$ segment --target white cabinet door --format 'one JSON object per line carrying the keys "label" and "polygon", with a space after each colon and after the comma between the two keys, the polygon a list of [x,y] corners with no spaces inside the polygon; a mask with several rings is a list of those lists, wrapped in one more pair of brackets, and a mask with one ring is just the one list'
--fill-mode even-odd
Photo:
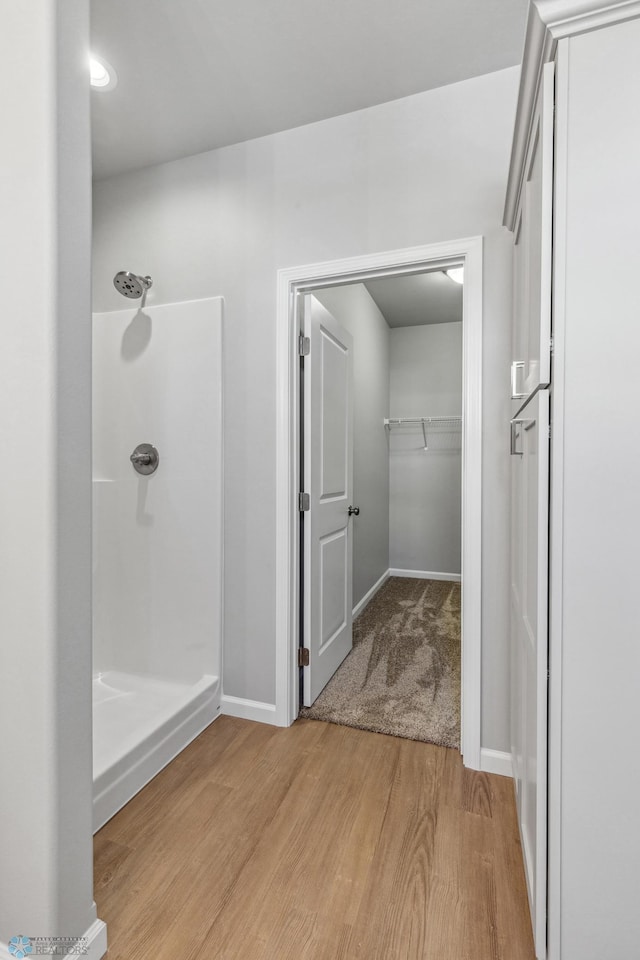
{"label": "white cabinet door", "polygon": [[511,603],[511,680],[512,750],[519,822],[536,949],[537,960],[543,960],[546,953],[547,810],[548,568],[549,468],[549,390],[541,389],[511,423],[512,479]]}
{"label": "white cabinet door", "polygon": [[352,502],[353,470],[353,363],[351,336],[311,294],[305,297],[305,334],[310,340],[310,354],[304,364],[304,470],[306,491],[310,494],[310,511],[304,515],[304,645],[309,651],[309,665],[304,668],[303,683],[304,705],[312,704],[352,647],[352,533],[349,509]]}
{"label": "white cabinet door", "polygon": [[512,395],[514,399],[530,397],[539,387],[549,386],[551,367],[551,280],[552,256],[553,164],[554,100],[554,63],[547,63],[545,67],[531,134],[530,144],[515,231],[514,272]]}

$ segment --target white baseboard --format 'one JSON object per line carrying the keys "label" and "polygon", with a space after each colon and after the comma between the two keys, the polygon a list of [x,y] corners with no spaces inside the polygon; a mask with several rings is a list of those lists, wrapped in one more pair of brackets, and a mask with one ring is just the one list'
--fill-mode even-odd
{"label": "white baseboard", "polygon": [[510,753],[486,748],[481,748],[481,771],[496,774],[512,778],[513,776],[512,757]]}
{"label": "white baseboard", "polygon": [[391,568],[388,572],[388,576],[422,579],[439,580],[455,582],[461,582],[461,574],[429,571],[413,570],[395,568]]}
{"label": "white baseboard", "polygon": [[369,590],[353,608],[352,615],[354,619],[358,616],[388,579],[390,575],[390,571],[386,570],[379,579]]}
{"label": "white baseboard", "polygon": [[223,694],[221,701],[221,713],[225,715],[260,722],[273,725],[277,725],[276,713],[276,705]]}
{"label": "white baseboard", "polygon": [[[99,960],[107,954],[107,929],[106,924],[97,918],[91,925],[81,938],[83,951],[81,954],[75,954],[90,960]],[[15,960],[15,956],[11,954],[7,943],[0,942],[0,960]],[[39,954],[40,956],[49,957],[53,957],[53,954]],[[17,933],[16,936],[29,936],[29,934],[25,934]],[[37,935],[42,936],[42,932]]]}

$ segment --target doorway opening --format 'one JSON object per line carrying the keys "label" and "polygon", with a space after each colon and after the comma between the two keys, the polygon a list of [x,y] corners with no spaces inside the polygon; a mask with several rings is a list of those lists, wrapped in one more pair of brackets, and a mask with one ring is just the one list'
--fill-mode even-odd
{"label": "doorway opening", "polygon": [[[326,425],[337,414],[346,344],[340,344],[340,331],[332,331],[322,300],[331,300],[333,290],[388,280],[429,275],[453,286],[454,282],[443,273],[458,267],[464,270],[462,317],[462,403],[459,411],[405,413],[406,419],[420,420],[419,424],[386,423],[385,428],[390,450],[402,433],[416,439],[414,427],[418,426],[422,448],[442,444],[444,433],[435,416],[447,417],[447,443],[452,441],[451,428],[457,426],[462,465],[461,494],[462,662],[460,744],[466,766],[480,769],[481,555],[481,354],[482,320],[482,241],[481,237],[279,271],[278,370],[279,375],[277,568],[276,573],[278,630],[276,713],[279,724],[288,725],[297,717],[303,699],[309,703],[328,678],[313,679],[314,662],[302,667],[306,685],[301,698],[299,654],[301,632],[308,635],[313,593],[309,579],[310,563],[311,511],[305,510],[303,481],[309,482],[313,444],[304,444],[299,397],[305,386],[305,364],[313,363],[313,355],[305,358],[309,311],[316,303],[316,329],[324,328],[318,356],[325,355],[327,369],[314,382],[332,383],[327,392]],[[323,585],[343,597],[339,604],[325,603],[325,616],[335,616],[340,605],[351,622],[351,598],[349,581],[351,537],[345,534],[325,535],[318,529],[331,577]],[[316,505],[315,517],[340,509],[351,524],[358,519],[351,489],[339,481],[336,468],[346,464],[342,440],[332,467],[324,457],[325,488]],[[434,602],[438,590],[451,589],[451,580],[415,576],[416,572],[449,574],[458,572],[403,566],[402,571],[412,570],[414,600]],[[336,645],[337,654],[324,659],[333,674],[342,660]],[[358,599],[361,610],[381,584],[377,583]],[[342,624],[338,615],[334,629],[323,632],[334,639]],[[301,599],[300,585],[306,583],[307,601]],[[317,410],[317,405],[308,394],[305,403]],[[388,421],[402,420],[389,409]],[[424,587],[431,585],[430,601]]]}
{"label": "doorway opening", "polygon": [[461,632],[460,628],[463,267],[324,287],[304,296],[303,320],[309,353],[301,359],[301,476],[310,506],[301,512],[301,644],[308,653],[309,664],[301,669],[301,716],[456,748],[460,746]]}

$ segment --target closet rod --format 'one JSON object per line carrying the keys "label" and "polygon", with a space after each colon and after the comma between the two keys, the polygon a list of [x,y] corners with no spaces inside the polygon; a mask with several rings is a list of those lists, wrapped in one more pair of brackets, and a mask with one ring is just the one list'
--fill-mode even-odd
{"label": "closet rod", "polygon": [[439,423],[443,422],[458,423],[462,423],[462,416],[451,416],[447,417],[443,416],[437,416],[435,417],[421,417],[399,418],[384,418],[384,425],[389,426],[394,424],[413,423]]}

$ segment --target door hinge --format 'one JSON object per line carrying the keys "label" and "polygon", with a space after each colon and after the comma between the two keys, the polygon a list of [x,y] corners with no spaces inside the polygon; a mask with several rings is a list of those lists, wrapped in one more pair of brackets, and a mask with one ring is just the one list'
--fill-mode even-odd
{"label": "door hinge", "polygon": [[310,352],[310,338],[305,336],[301,334],[298,339],[298,356],[303,357],[308,356]]}
{"label": "door hinge", "polygon": [[554,355],[553,354],[554,348],[554,344],[553,337],[550,337],[549,342],[549,346],[550,354]]}
{"label": "door hinge", "polygon": [[304,647],[298,647],[298,667],[304,667],[309,666],[310,658],[310,653],[308,648]]}
{"label": "door hinge", "polygon": [[298,508],[300,512],[304,512],[310,510],[310,498],[309,494],[304,492],[300,492],[298,496]]}
{"label": "door hinge", "polygon": [[552,427],[551,423],[549,423],[548,430],[548,439],[550,440],[552,437]]}

